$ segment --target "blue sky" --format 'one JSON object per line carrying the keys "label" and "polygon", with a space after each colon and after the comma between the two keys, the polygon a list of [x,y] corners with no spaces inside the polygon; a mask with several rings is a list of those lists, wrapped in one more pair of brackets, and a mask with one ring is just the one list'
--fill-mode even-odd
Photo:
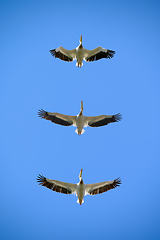
{"label": "blue sky", "polygon": [[[1,130],[1,180],[0,217],[0,239],[80,239],[142,239],[160,239],[160,199],[159,182],[160,156],[159,143],[160,93],[160,73],[159,68],[160,44],[160,1],[81,1],[1,1],[0,6],[1,36],[0,40],[1,52],[0,64],[1,68],[0,74]],[[76,197],[72,195],[65,195],[53,192],[37,184],[36,177],[40,173],[49,178],[74,183],[78,182],[78,174],[83,167],[83,179],[85,183],[91,183],[112,180],[118,177],[122,178],[122,185],[118,188],[96,196],[85,196],[83,206],[78,205]],[[74,127],[63,127],[37,117],[38,109],[42,108],[47,111],[75,115],[79,113],[81,99],[84,104],[84,115],[89,116],[122,113],[123,121],[99,128],[87,128],[82,136],[76,135]],[[83,46],[89,50],[100,46],[116,51],[115,57],[110,60],[104,59],[90,63],[85,62],[81,70],[75,66],[76,62],[69,63],[53,58],[48,50],[61,46],[67,49],[72,49],[78,46],[81,33],[83,37]]]}

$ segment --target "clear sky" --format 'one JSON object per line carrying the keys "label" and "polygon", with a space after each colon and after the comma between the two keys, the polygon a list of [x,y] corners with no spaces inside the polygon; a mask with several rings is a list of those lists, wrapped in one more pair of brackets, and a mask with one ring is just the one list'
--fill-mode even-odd
{"label": "clear sky", "polygon": [[[0,162],[1,184],[0,213],[0,238],[4,240],[13,239],[19,240],[46,239],[78,239],[141,240],[160,239],[160,189],[159,185],[160,167],[160,130],[159,126],[160,108],[160,1],[107,1],[40,1],[5,1],[1,0],[0,7],[1,35],[0,40],[0,70],[1,140]],[[82,205],[76,204],[77,198],[73,195],[66,195],[54,192],[37,184],[36,178],[39,173],[49,178],[77,184],[79,172],[83,167],[83,179],[85,183],[92,183],[110,180],[121,177],[122,185],[118,188],[96,196],[86,196]],[[71,115],[76,115],[80,112],[80,100],[84,102],[84,115],[90,116],[121,113],[123,118],[121,122],[98,128],[87,128],[82,136],[76,135],[74,127],[63,127],[37,117],[38,109],[42,108],[47,111]],[[81,69],[76,67],[76,62],[68,63],[52,57],[48,50],[62,46],[67,49],[72,49],[78,46],[81,33],[83,37],[83,46],[90,50],[99,46],[117,51],[113,59],[103,59],[96,62],[85,63]]]}

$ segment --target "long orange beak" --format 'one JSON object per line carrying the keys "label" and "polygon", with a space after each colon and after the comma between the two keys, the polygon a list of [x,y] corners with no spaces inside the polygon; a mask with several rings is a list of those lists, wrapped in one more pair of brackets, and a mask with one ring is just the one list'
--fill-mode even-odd
{"label": "long orange beak", "polygon": [[80,172],[79,177],[82,177],[82,173],[83,169],[81,169]]}
{"label": "long orange beak", "polygon": [[82,34],[80,37],[80,41],[82,44]]}
{"label": "long orange beak", "polygon": [[81,109],[83,112],[83,101],[81,101]]}

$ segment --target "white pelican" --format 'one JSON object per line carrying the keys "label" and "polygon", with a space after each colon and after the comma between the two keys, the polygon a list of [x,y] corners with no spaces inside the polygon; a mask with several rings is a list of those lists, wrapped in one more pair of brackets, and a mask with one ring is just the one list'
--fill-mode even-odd
{"label": "white pelican", "polygon": [[85,130],[84,131],[83,127],[91,126],[89,127],[98,127],[106,125],[112,122],[117,122],[121,120],[121,114],[119,113],[115,115],[102,115],[91,117],[87,117],[83,115],[83,101],[81,101],[81,108],[80,112],[77,116],[73,116],[65,115],[58,113],[47,112],[42,109],[38,111],[38,116],[47,120],[49,120],[53,122],[54,123],[66,126],[70,126],[72,125],[78,128],[74,131],[79,135],[83,134]]}
{"label": "white pelican", "polygon": [[83,66],[83,60],[85,60],[87,62],[96,61],[102,58],[109,58],[109,59],[113,57],[115,53],[115,51],[110,50],[102,48],[103,47],[98,47],[92,50],[88,50],[82,47],[82,34],[80,37],[80,43],[78,47],[72,50],[67,50],[61,46],[55,49],[51,50],[50,51],[51,55],[55,57],[55,58],[59,58],[64,61],[73,62],[71,61],[77,60],[76,66],[80,67]]}
{"label": "white pelican", "polygon": [[78,198],[77,203],[79,203],[81,205],[84,201],[83,199],[85,195],[93,195],[102,193],[114,188],[115,188],[121,184],[121,180],[122,179],[118,178],[112,181],[107,181],[98,183],[90,184],[85,184],[83,183],[82,174],[82,168],[79,175],[79,183],[75,184],[68,183],[55,180],[48,179],[44,177],[45,176],[39,174],[37,177],[37,182],[39,182],[39,185],[45,186],[53,191],[58,192],[65,194],[75,194]]}

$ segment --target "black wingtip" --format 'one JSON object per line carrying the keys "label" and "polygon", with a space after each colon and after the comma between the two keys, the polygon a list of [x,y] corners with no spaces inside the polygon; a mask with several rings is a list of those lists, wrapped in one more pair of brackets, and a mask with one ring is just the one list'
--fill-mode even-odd
{"label": "black wingtip", "polygon": [[37,179],[36,179],[38,183],[39,181],[39,184],[41,184],[45,181],[45,177],[41,174],[38,174]]}
{"label": "black wingtip", "polygon": [[108,56],[109,58],[113,58],[115,53],[116,52],[112,50],[108,50]]}
{"label": "black wingtip", "polygon": [[44,118],[46,113],[43,109],[39,109],[38,111],[38,115],[40,118]]}
{"label": "black wingtip", "polygon": [[115,121],[118,122],[122,120],[122,115],[123,114],[119,113],[115,115]]}
{"label": "black wingtip", "polygon": [[122,184],[121,179],[120,177],[114,180],[114,181],[116,185],[114,186],[116,187],[120,186]]}
{"label": "black wingtip", "polygon": [[54,58],[55,56],[55,50],[57,49],[52,49],[54,50],[49,50],[49,51]]}

